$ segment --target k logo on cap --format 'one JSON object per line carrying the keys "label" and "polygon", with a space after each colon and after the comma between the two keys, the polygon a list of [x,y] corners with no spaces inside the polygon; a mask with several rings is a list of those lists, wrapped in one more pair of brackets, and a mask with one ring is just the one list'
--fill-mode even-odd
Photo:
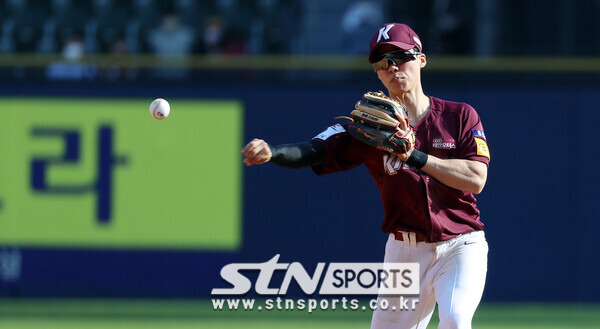
{"label": "k logo on cap", "polygon": [[395,24],[392,24],[385,26],[380,29],[378,37],[377,42],[380,42],[383,37],[385,41],[390,39],[390,37],[388,34],[388,32],[394,25]]}
{"label": "k logo on cap", "polygon": [[390,45],[401,50],[410,50],[416,47],[420,53],[422,50],[422,45],[419,37],[408,25],[397,23],[389,23],[382,26],[373,36],[370,43],[370,47],[369,62],[372,63],[377,61],[374,59],[380,55],[378,49],[385,45]]}

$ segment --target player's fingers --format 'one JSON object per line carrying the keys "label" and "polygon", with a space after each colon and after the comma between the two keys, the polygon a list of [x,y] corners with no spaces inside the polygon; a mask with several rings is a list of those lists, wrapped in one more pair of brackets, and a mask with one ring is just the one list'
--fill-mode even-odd
{"label": "player's fingers", "polygon": [[396,154],[399,160],[403,162],[406,162],[412,153],[412,150],[411,150],[408,152],[400,154]]}
{"label": "player's fingers", "polygon": [[256,143],[254,142],[258,140],[255,137],[253,140],[248,143],[242,148],[241,153],[244,153]]}
{"label": "player's fingers", "polygon": [[254,157],[256,165],[257,164],[261,164],[267,162],[271,159],[272,153],[271,155],[270,149],[266,148],[262,148]]}
{"label": "player's fingers", "polygon": [[247,165],[264,164],[262,163],[268,162],[271,158],[272,154],[270,149],[267,143],[263,141],[259,141],[257,145],[251,145],[242,152],[246,157],[243,162]]}
{"label": "player's fingers", "polygon": [[256,158],[256,154],[253,152],[253,153],[249,154],[251,153],[246,154],[246,158],[242,161],[246,164],[249,165],[257,164]]}
{"label": "player's fingers", "polygon": [[266,162],[271,159],[270,158],[270,152],[263,148],[259,148],[261,149],[253,149],[248,152],[246,160],[246,163],[253,164],[261,164]]}
{"label": "player's fingers", "polygon": [[246,157],[251,159],[255,158],[257,154],[259,154],[261,150],[260,147],[254,146],[255,145],[251,146],[242,153],[245,155],[246,155]]}
{"label": "player's fingers", "polygon": [[403,118],[405,119],[399,120],[400,129],[404,132],[407,132],[410,128],[409,123],[409,119],[407,118]]}
{"label": "player's fingers", "polygon": [[260,146],[260,145],[267,144],[264,140],[255,138],[247,144],[242,150],[241,152],[244,153],[254,148],[256,148]]}
{"label": "player's fingers", "polygon": [[241,153],[245,155],[246,156],[247,156],[251,155],[253,151],[253,147],[249,145],[248,145],[242,149]]}

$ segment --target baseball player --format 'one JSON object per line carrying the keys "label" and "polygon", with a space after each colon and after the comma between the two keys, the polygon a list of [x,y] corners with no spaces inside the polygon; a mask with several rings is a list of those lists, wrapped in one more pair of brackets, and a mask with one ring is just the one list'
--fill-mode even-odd
{"label": "baseball player", "polygon": [[384,262],[416,262],[420,264],[420,295],[416,310],[398,311],[390,307],[399,303],[399,297],[385,297],[390,305],[386,310],[376,309],[373,314],[371,328],[427,328],[437,302],[440,320],[439,328],[471,328],[472,318],[482,296],[486,277],[488,248],[474,195],[481,192],[486,182],[490,155],[481,121],[476,111],[469,104],[453,102],[426,95],[421,84],[421,70],[428,64],[419,37],[408,25],[390,22],[377,30],[370,43],[369,61],[391,98],[400,100],[406,109],[408,122],[398,126],[396,136],[401,136],[406,145],[391,152],[368,144],[354,137],[348,130],[350,124],[337,124],[329,127],[310,141],[273,146],[260,139],[254,139],[243,148],[244,162],[248,166],[270,162],[286,167],[296,168],[309,166],[319,175],[348,170],[362,164],[367,167],[380,191],[385,214],[381,229],[390,234],[385,249]]}

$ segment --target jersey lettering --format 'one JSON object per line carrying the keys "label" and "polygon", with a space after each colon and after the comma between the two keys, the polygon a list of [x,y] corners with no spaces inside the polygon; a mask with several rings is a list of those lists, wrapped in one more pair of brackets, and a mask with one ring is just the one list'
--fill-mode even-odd
{"label": "jersey lettering", "polygon": [[403,163],[396,155],[385,154],[383,157],[383,163],[385,172],[389,175],[394,175],[399,171],[397,170],[401,170]]}
{"label": "jersey lettering", "polygon": [[441,138],[435,138],[437,139],[433,139],[432,146],[432,148],[439,149],[456,149],[456,145],[455,141],[451,139],[449,140],[445,140]]}

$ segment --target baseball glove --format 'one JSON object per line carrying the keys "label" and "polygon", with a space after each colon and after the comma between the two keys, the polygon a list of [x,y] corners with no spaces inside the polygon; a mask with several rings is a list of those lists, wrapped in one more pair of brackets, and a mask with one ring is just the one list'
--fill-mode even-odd
{"label": "baseball glove", "polygon": [[356,103],[355,108],[351,113],[351,118],[352,122],[348,127],[348,131],[352,136],[369,145],[394,154],[403,154],[408,152],[414,147],[415,141],[415,136],[412,128],[409,124],[409,119],[405,107],[399,102],[390,98],[382,92],[368,92]]}

